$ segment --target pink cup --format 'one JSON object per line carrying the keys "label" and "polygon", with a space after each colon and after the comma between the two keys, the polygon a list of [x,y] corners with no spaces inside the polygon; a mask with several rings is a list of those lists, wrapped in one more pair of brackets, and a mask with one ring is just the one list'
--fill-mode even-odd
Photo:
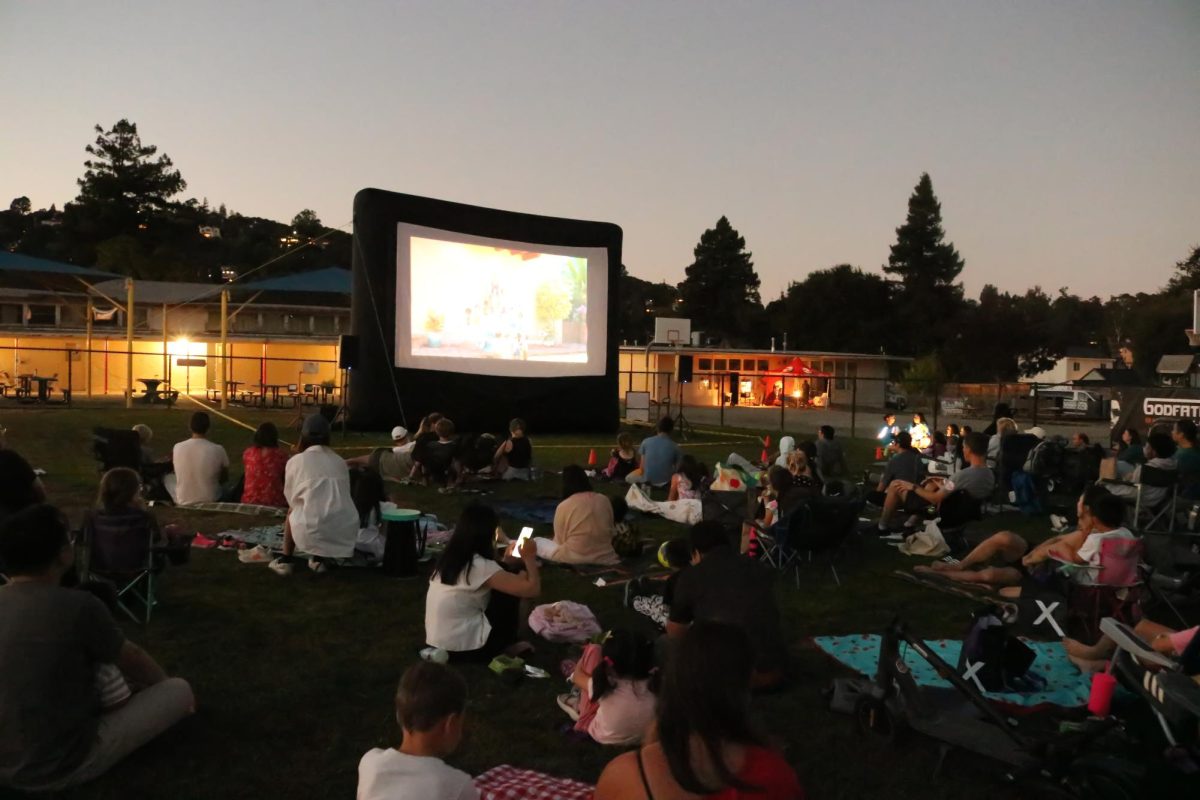
{"label": "pink cup", "polygon": [[1116,677],[1106,672],[1101,672],[1093,674],[1091,689],[1087,708],[1091,714],[1098,717],[1105,717],[1109,714],[1112,699],[1117,683]]}

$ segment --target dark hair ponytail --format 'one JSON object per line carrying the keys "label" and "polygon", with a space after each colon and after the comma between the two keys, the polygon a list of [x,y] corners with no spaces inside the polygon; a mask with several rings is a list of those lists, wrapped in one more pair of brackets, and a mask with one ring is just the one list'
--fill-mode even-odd
{"label": "dark hair ponytail", "polygon": [[626,629],[618,629],[611,632],[602,647],[602,660],[592,674],[592,701],[597,701],[614,688],[616,680],[645,680],[655,676],[653,643],[642,634]]}

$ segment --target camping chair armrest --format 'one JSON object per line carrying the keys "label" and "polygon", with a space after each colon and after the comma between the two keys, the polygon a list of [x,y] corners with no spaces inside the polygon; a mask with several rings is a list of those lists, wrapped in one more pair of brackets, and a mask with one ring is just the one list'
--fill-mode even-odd
{"label": "camping chair armrest", "polygon": [[1200,717],[1200,686],[1196,682],[1194,678],[1178,672],[1166,672],[1158,674],[1157,679],[1162,690],[1166,701],[1184,708],[1194,716]]}
{"label": "camping chair armrest", "polygon": [[1112,617],[1104,617],[1100,623],[1100,630],[1116,643],[1117,647],[1129,653],[1142,663],[1151,663],[1172,670],[1179,669],[1176,661],[1156,651],[1136,634],[1132,629]]}

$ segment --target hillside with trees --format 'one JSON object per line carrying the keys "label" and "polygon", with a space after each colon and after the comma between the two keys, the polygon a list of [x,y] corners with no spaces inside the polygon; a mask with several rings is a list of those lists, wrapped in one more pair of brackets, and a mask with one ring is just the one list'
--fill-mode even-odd
{"label": "hillside with trees", "polygon": [[[729,346],[766,347],[773,339],[794,349],[894,354],[920,358],[920,368],[957,381],[1003,381],[1039,373],[1074,346],[1091,345],[1113,355],[1126,348],[1133,353],[1132,367],[1148,379],[1162,354],[1188,351],[1183,331],[1191,322],[1192,292],[1200,287],[1200,244],[1181,257],[1168,284],[1156,291],[1101,298],[1035,286],[1016,294],[986,284],[976,299],[965,295],[960,278],[970,258],[957,250],[943,225],[941,207],[930,176],[922,173],[912,191],[888,259],[877,272],[846,263],[806,272],[796,265],[797,276],[778,297],[763,305],[758,274],[747,242],[725,215],[701,234],[679,284],[645,282],[622,268],[617,306],[618,339],[633,344],[649,340],[656,316],[687,316],[708,342]],[[28,197],[16,197],[0,215],[0,248],[144,279],[215,282],[253,270],[263,277],[351,263],[351,235],[325,227],[312,210],[302,209],[287,223],[211,207],[207,199],[182,198],[188,184],[169,156],[140,138],[136,124],[122,118],[108,129],[96,125],[94,141],[86,145],[78,196],[63,208],[34,209]]]}

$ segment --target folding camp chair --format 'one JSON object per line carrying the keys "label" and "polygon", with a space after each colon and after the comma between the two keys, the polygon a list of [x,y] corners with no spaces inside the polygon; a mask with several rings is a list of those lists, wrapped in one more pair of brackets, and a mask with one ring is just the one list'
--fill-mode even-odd
{"label": "folding camp chair", "polygon": [[148,623],[155,605],[155,574],[157,567],[154,550],[155,528],[150,517],[142,512],[118,515],[90,514],[84,520],[81,543],[84,550],[82,580],[99,578],[111,583],[115,588],[118,607],[133,620],[144,624]]}
{"label": "folding camp chair", "polygon": [[754,523],[756,537],[759,544],[761,561],[782,573],[791,570],[797,588],[799,588],[799,550],[793,546],[794,538],[799,537],[802,531],[809,522],[810,512],[807,506],[799,506],[791,512],[787,519],[778,522],[768,528],[762,528],[758,523]]}
{"label": "folding camp chair", "polygon": [[[1143,464],[1139,469],[1139,482],[1135,485],[1137,490],[1134,511],[1134,526],[1136,530],[1155,532],[1173,532],[1175,527],[1175,518],[1178,496],[1179,477],[1175,470],[1156,468]],[[1166,495],[1157,503],[1152,506],[1145,500],[1144,493],[1147,488],[1160,488],[1166,490]]]}
{"label": "folding camp chair", "polygon": [[1200,718],[1200,687],[1194,677],[1200,674],[1200,636],[1195,636],[1185,650],[1174,659],[1156,651],[1128,626],[1113,618],[1104,618],[1099,629],[1117,645],[1112,660],[1112,670],[1125,688],[1147,702],[1164,734],[1167,744],[1174,748],[1189,748],[1194,755],[1197,751],[1197,722]]}
{"label": "folding camp chair", "polygon": [[1071,632],[1079,632],[1081,640],[1091,642],[1099,638],[1101,618],[1111,617],[1130,625],[1135,624],[1140,617],[1143,582],[1140,566],[1145,544],[1140,539],[1108,538],[1101,541],[1097,567],[1063,562],[1060,569],[1067,573],[1088,570],[1096,574],[1095,584],[1067,583],[1067,622]]}

